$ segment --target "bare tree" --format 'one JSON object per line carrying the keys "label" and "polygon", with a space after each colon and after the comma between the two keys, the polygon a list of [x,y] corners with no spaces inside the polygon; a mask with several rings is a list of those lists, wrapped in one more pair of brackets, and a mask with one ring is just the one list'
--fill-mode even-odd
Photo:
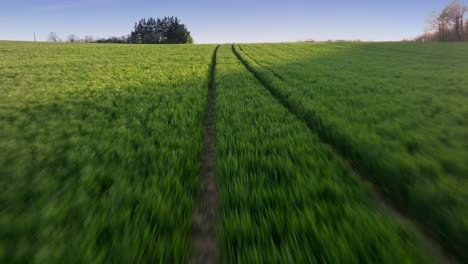
{"label": "bare tree", "polygon": [[68,42],[73,43],[79,42],[79,41],[78,37],[74,34],[70,34],[69,36],[68,34],[67,40]]}
{"label": "bare tree", "polygon": [[48,36],[48,41],[51,42],[59,42],[60,40],[57,34],[58,33],[52,32],[50,32]]}
{"label": "bare tree", "polygon": [[89,43],[94,42],[94,38],[91,36],[85,36],[84,41],[85,43]]}
{"label": "bare tree", "polygon": [[436,33],[439,41],[463,41],[465,33],[464,24],[465,13],[467,9],[460,0],[455,0],[444,9],[443,9],[441,13],[436,15],[432,20],[431,24],[432,34]]}
{"label": "bare tree", "polygon": [[[468,19],[466,22],[465,20],[464,29],[464,40],[467,41],[468,39]],[[468,13],[468,8],[467,11]]]}

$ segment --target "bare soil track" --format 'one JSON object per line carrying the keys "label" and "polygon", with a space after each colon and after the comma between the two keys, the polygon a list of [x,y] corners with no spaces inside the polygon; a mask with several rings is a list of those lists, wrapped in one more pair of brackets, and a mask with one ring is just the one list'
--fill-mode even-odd
{"label": "bare soil track", "polygon": [[216,228],[219,217],[219,193],[216,178],[216,142],[214,124],[215,98],[215,79],[216,57],[219,46],[215,50],[212,59],[208,92],[207,110],[205,120],[205,132],[204,139],[205,147],[201,163],[201,187],[195,210],[193,215],[191,236],[190,240],[192,248],[188,259],[188,263],[217,263],[219,260],[219,251],[218,242],[216,238]]}
{"label": "bare soil track", "polygon": [[[436,242],[434,234],[412,216],[411,213],[401,208],[387,198],[377,185],[373,184],[368,175],[355,164],[350,161],[320,135],[320,133],[316,133],[319,137],[321,144],[328,147],[334,154],[335,158],[339,160],[343,165],[354,172],[362,181],[371,185],[377,204],[385,211],[391,215],[397,220],[410,226],[417,232],[420,239],[421,246],[427,250],[427,254],[433,257],[436,262],[451,264],[457,262],[453,256],[444,248],[440,244]],[[280,96],[271,85],[258,75],[255,71],[242,57],[233,44],[232,49],[234,53],[239,60],[257,79],[272,95],[275,99],[287,109],[307,126],[312,132],[316,132],[314,128],[299,114],[294,112],[288,105],[289,103],[284,100]]]}

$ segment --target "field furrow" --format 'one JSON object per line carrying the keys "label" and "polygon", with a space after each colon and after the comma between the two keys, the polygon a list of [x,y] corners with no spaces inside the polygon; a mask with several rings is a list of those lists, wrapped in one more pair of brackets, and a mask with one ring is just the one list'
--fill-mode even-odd
{"label": "field furrow", "polygon": [[219,232],[222,263],[419,263],[429,262],[430,254],[419,246],[419,239],[409,227],[396,221],[384,211],[380,211],[369,187],[360,183],[354,174],[336,159],[331,150],[321,144],[317,136],[304,124],[279,103],[256,79],[235,56],[230,46],[224,45],[219,49],[216,76],[216,111],[215,122],[217,146],[217,174],[220,190],[221,224]]}
{"label": "field furrow", "polygon": [[304,43],[213,45],[132,45],[77,43],[37,43],[0,41],[0,263],[341,263],[468,263],[468,77],[468,46],[462,43]]}
{"label": "field furrow", "polygon": [[[465,72],[468,68],[466,46],[462,44],[378,43],[341,44],[293,44],[243,45],[239,53],[253,71],[289,109],[317,131],[321,138],[328,143],[363,172],[368,175],[382,192],[406,212],[413,216],[434,236],[462,262],[467,261],[468,233],[468,180],[466,176],[468,172],[467,118],[468,114],[468,79]],[[445,59],[438,55],[431,56],[433,50],[439,55],[447,52],[449,58]],[[420,52],[410,53],[421,46]],[[428,51],[424,56],[420,54]]]}
{"label": "field furrow", "polygon": [[207,110],[205,116],[204,148],[203,155],[201,162],[201,183],[199,195],[192,219],[191,248],[191,254],[188,262],[204,264],[218,263],[219,257],[219,251],[218,242],[216,234],[216,229],[219,219],[219,194],[218,185],[216,179],[216,142],[214,125],[215,103],[215,74],[217,57],[217,53],[219,46],[217,46],[213,54],[210,72],[210,78],[208,88],[208,95]]}

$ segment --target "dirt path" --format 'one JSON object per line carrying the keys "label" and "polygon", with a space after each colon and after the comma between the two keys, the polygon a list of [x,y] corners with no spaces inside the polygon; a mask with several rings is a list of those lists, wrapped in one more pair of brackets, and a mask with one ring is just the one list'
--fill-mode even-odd
{"label": "dirt path", "polygon": [[399,207],[385,196],[378,186],[373,183],[368,175],[361,170],[360,170],[358,166],[350,161],[340,153],[318,133],[303,119],[288,107],[288,103],[277,95],[270,85],[260,78],[259,78],[257,73],[249,66],[236,49],[234,45],[231,46],[234,53],[239,60],[257,79],[272,95],[281,104],[306,125],[311,131],[319,136],[320,143],[330,149],[333,153],[336,159],[340,161],[345,167],[351,170],[364,182],[368,183],[372,188],[375,199],[382,210],[388,213],[398,221],[413,227],[420,239],[420,245],[427,250],[429,256],[433,256],[434,260],[440,263],[453,264],[458,263],[452,255],[445,249],[438,244],[433,233],[423,225],[414,217],[408,212]]}
{"label": "dirt path", "polygon": [[219,259],[219,252],[218,243],[216,237],[216,228],[219,216],[218,208],[219,202],[219,196],[215,173],[216,169],[216,148],[214,123],[215,95],[215,79],[216,57],[219,46],[214,50],[210,72],[210,77],[208,91],[208,97],[207,110],[205,120],[205,132],[204,139],[205,147],[201,163],[201,187],[192,220],[192,229],[190,241],[192,246],[189,258],[187,263],[217,263]]}

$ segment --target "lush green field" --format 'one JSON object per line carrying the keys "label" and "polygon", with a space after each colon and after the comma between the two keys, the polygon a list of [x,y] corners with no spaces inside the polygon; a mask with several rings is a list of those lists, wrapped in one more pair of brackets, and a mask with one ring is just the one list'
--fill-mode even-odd
{"label": "lush green field", "polygon": [[220,242],[223,262],[228,263],[427,263],[414,235],[406,228],[377,210],[377,206],[371,197],[368,187],[359,183],[358,178],[337,161],[331,151],[319,143],[318,137],[278,102],[255,78],[236,57],[229,46],[223,46],[219,49],[216,76],[216,94],[217,106],[216,117],[218,174],[221,197],[221,213]]}
{"label": "lush green field", "polygon": [[[440,261],[415,226],[399,220],[375,199],[371,186],[363,182],[354,171],[370,178],[384,194],[413,216],[463,263],[468,260],[468,161],[468,46],[461,44],[372,43],[271,44],[220,46],[216,60],[215,81],[216,89],[214,123],[216,135],[216,174],[220,200],[217,238],[221,263],[430,263]],[[0,42],[0,252],[0,263],[185,263],[190,257],[193,210],[203,205],[199,196],[209,79],[216,45],[149,45],[63,44]],[[340,158],[352,160],[353,170]]]}
{"label": "lush green field", "polygon": [[468,260],[468,168],[468,44],[414,43],[363,43],[311,44],[292,44],[241,45],[236,48],[245,61],[268,88],[293,112],[317,131],[321,137],[368,175],[385,194],[434,232],[435,236],[464,262]]}
{"label": "lush green field", "polygon": [[206,104],[209,67],[215,46],[141,46],[42,44],[0,42],[0,187],[0,263],[83,263],[116,262],[127,263],[182,262],[188,249],[192,210],[199,187],[199,162],[203,145],[203,123]]}

